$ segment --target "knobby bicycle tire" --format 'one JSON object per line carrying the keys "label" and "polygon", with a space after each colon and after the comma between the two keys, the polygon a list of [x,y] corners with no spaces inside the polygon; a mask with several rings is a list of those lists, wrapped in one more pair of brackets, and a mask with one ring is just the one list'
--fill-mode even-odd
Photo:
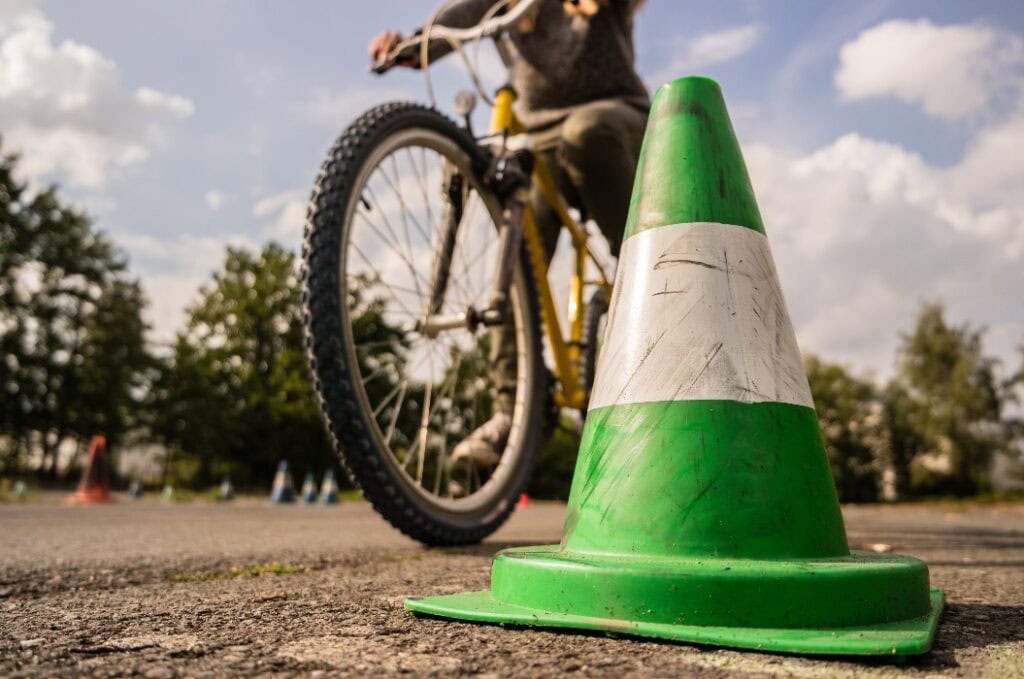
{"label": "knobby bicycle tire", "polygon": [[397,102],[374,107],[351,124],[336,141],[323,164],[312,195],[304,229],[302,284],[307,353],[317,400],[344,470],[376,510],[401,532],[425,544],[439,546],[477,543],[496,529],[509,517],[518,496],[527,483],[543,428],[541,424],[547,391],[536,288],[527,256],[519,256],[516,279],[523,302],[524,341],[532,378],[527,379],[531,393],[523,394],[522,447],[500,498],[484,509],[469,516],[438,508],[407,482],[375,436],[377,424],[360,398],[359,372],[346,348],[347,305],[343,302],[343,249],[348,228],[346,215],[358,177],[374,148],[395,134],[415,127],[448,137],[475,165],[485,161],[483,153],[469,134],[435,110],[417,104]]}

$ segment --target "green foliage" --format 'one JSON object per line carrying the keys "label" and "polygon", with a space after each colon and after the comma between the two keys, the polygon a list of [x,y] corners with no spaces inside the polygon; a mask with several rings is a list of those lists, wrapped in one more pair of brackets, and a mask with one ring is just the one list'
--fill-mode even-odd
{"label": "green foliage", "polygon": [[886,442],[882,409],[873,382],[855,377],[841,365],[824,362],[813,356],[806,356],[805,363],[808,379],[840,500],[847,502],[876,501],[879,496],[880,467]]}
{"label": "green foliage", "polygon": [[982,346],[983,332],[968,325],[952,326],[946,321],[942,304],[924,304],[913,330],[902,337],[898,361],[898,372],[889,391],[890,420],[894,429],[900,429],[900,461],[910,461],[909,484],[912,492],[969,495],[986,489],[988,471],[993,455],[1009,445],[1011,432],[1001,415],[1010,393],[995,375],[996,359],[984,355]]}
{"label": "green foliage", "polygon": [[114,448],[134,424],[144,374],[150,362],[144,339],[145,327],[141,315],[145,302],[137,281],[127,276],[125,259],[102,234],[95,232],[88,217],[60,202],[54,188],[30,196],[25,186],[14,179],[17,157],[0,153],[0,345],[4,358],[0,366],[0,470],[23,468],[31,451],[42,453],[41,472],[53,477],[58,473],[57,447],[68,439],[82,443],[95,433],[103,433]]}
{"label": "green foliage", "polygon": [[529,483],[527,492],[533,497],[540,499],[566,500],[569,495],[581,439],[577,431],[577,425],[563,416],[559,427],[555,428],[551,436],[543,444],[537,454],[535,470]]}
{"label": "green foliage", "polygon": [[201,289],[198,302],[190,308],[186,327],[178,336],[172,353],[155,381],[152,397],[154,431],[173,452],[173,466],[182,481],[200,485],[214,482],[227,472],[241,485],[269,484],[278,460],[287,458],[295,469],[325,469],[332,455],[313,395],[304,355],[295,255],[272,243],[257,253],[229,247],[222,272],[215,273],[210,283]]}

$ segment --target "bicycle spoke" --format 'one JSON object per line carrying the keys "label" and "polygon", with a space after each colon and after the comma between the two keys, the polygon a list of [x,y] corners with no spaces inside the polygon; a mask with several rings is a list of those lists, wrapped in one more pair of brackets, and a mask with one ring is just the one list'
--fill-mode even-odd
{"label": "bicycle spoke", "polygon": [[[435,223],[433,220],[427,188],[426,178],[423,176],[426,172],[424,164],[422,173],[415,160],[414,153],[407,146],[405,150],[409,158],[410,163],[416,173],[417,181],[423,201],[424,206],[427,211],[428,223]],[[421,148],[421,152],[425,151]]]}
{"label": "bicycle spoke", "polygon": [[[386,395],[373,411],[373,414],[376,419],[379,415],[394,396],[396,391],[400,388],[404,390],[409,380],[407,379]],[[422,364],[424,357],[421,357],[416,363],[409,367],[410,372],[414,370],[418,365]],[[370,380],[368,379],[363,381],[364,385]]]}
{"label": "bicycle spoke", "polygon": [[[427,281],[420,276],[413,261],[415,258],[410,248],[403,252],[397,236],[393,233],[393,229],[388,221],[386,216],[382,211],[381,215],[391,239],[384,236],[380,228],[375,221],[371,220],[365,211],[357,210],[356,215],[361,218],[366,225],[405,263],[413,277],[414,284],[418,287],[419,281],[421,281],[427,286]],[[372,196],[372,190],[368,188],[368,192],[369,190]]]}
{"label": "bicycle spoke", "polygon": [[362,383],[364,387],[377,376],[386,371],[390,364],[383,364],[377,368],[368,376],[361,379]]}
{"label": "bicycle spoke", "polygon": [[374,418],[379,417],[380,414],[391,400],[399,391],[404,389],[408,381],[406,380],[398,385],[383,399],[380,402],[373,411]]}
{"label": "bicycle spoke", "polygon": [[[379,169],[386,182],[387,182],[399,203],[402,208],[403,222],[407,219],[406,215],[412,219],[413,223],[417,228],[428,244],[431,244],[432,239],[427,234],[418,221],[411,213],[402,195],[391,178],[385,170],[382,163]],[[392,165],[394,166],[394,156],[391,156]],[[400,177],[397,181],[400,183]]]}
{"label": "bicycle spoke", "polygon": [[[356,216],[362,219],[365,224],[371,228],[369,229],[382,240],[399,258],[407,267],[412,275],[414,283],[417,287],[420,282],[427,286],[427,282],[416,270],[411,257],[398,246],[390,241],[369,218],[363,211],[357,211]],[[414,294],[421,295],[422,291],[417,289]]]}
{"label": "bicycle spoke", "polygon": [[[401,248],[400,239],[390,221],[387,214],[387,210],[382,207],[383,203],[379,200],[370,182],[368,182],[365,189],[365,193],[368,193],[374,204],[378,206],[377,212],[380,214],[386,229],[391,238],[385,238],[378,230],[378,234],[396,253],[401,254]],[[377,230],[376,224],[365,215],[371,210],[365,210],[360,213],[376,232]],[[380,166],[374,176],[380,175],[384,177],[385,181],[389,181],[383,166]],[[411,258],[411,248],[405,253]],[[364,196],[363,201],[367,202]]]}
{"label": "bicycle spoke", "polygon": [[[416,449],[420,457],[425,458],[426,452],[425,445],[426,441],[423,435],[425,430],[425,423],[429,424],[436,414],[439,407],[443,400],[439,398],[431,404],[429,403],[434,382],[432,378],[427,381],[428,396],[425,400],[423,412],[426,414],[421,418],[420,427],[417,432],[417,445]],[[447,387],[448,380],[452,380],[457,378],[457,373],[451,373],[440,386],[440,391],[443,392]],[[434,357],[433,351],[437,348],[436,344],[432,343],[430,357]],[[407,467],[411,457],[408,457],[403,464],[403,467]],[[417,481],[422,481],[422,472],[420,471]],[[418,460],[418,466],[422,466],[423,460]],[[422,441],[423,445],[418,445]]]}
{"label": "bicycle spoke", "polygon": [[[499,241],[495,240],[488,242],[471,261],[471,268],[469,276],[471,272],[482,267],[486,273],[488,262],[494,263],[495,255],[492,250]],[[483,304],[485,296],[488,294],[489,290],[488,286],[484,285],[477,292],[469,304],[476,305]]]}
{"label": "bicycle spoke", "polygon": [[390,445],[401,410],[404,401],[408,380],[402,381],[402,388],[398,398],[398,402],[393,410],[392,416],[385,436],[385,445],[391,446]]}
{"label": "bicycle spoke", "polygon": [[[413,285],[417,290],[416,294],[421,300],[424,295],[423,289],[429,286],[427,279],[417,270],[414,253],[409,249],[403,249],[399,239],[385,213],[381,210],[381,217],[384,222],[387,231],[391,238],[386,237],[377,223],[369,218],[366,213],[357,210],[357,214],[370,229],[384,242],[406,267],[410,276]],[[372,189],[368,187],[367,191],[374,195]]]}
{"label": "bicycle spoke", "polygon": [[448,396],[450,403],[443,422],[441,451],[435,473],[434,494],[439,494],[443,472],[446,468],[448,459],[447,448],[448,431],[450,426],[452,411],[455,404],[455,394],[457,382],[457,377],[465,355],[460,353],[459,359],[453,369],[452,375],[454,379],[451,380]]}
{"label": "bicycle spoke", "polygon": [[[409,210],[402,195],[401,191],[396,190],[394,184],[388,181],[402,208],[402,222],[408,250],[411,257],[413,250],[409,229]],[[396,153],[389,156],[395,175],[395,181],[401,186],[402,176],[397,167]],[[431,239],[420,228],[420,232],[429,247]],[[384,168],[382,162],[381,168],[382,172]],[[387,180],[386,171],[384,175]]]}
{"label": "bicycle spoke", "polygon": [[[382,280],[377,281],[385,287],[392,291],[393,295],[393,298],[407,315],[415,319],[419,317],[419,315],[414,313],[408,309],[398,296],[396,291],[386,282]],[[366,262],[368,266],[373,266],[369,259],[355,243],[351,242],[350,244],[360,257]]]}
{"label": "bicycle spoke", "polygon": [[[473,257],[468,257],[466,254],[471,247],[469,242],[473,239],[467,235],[466,242],[461,250],[462,258],[462,274],[468,281],[468,285],[472,288],[472,271],[476,268],[482,265],[486,266],[482,260],[484,256],[494,243],[499,242],[496,238],[488,240],[484,247]],[[468,306],[477,306],[482,303],[480,299],[488,290],[488,286],[482,284],[475,294],[471,291],[467,293],[465,303]]]}
{"label": "bicycle spoke", "polygon": [[431,400],[433,385],[432,380],[427,383],[426,395],[424,399],[423,410],[423,416],[418,434],[419,444],[419,454],[417,462],[417,467],[416,482],[422,485],[422,479],[425,460],[429,421],[431,408]]}
{"label": "bicycle spoke", "polygon": [[[433,224],[437,223],[434,218],[431,206],[431,202],[424,193],[425,201],[425,206],[427,210],[428,221]],[[426,175],[427,162],[426,159],[426,150],[424,147],[420,147],[420,152],[423,170]]]}
{"label": "bicycle spoke", "polygon": [[[473,231],[473,222],[469,217],[477,201],[470,201],[468,206],[462,216],[457,237],[456,249],[462,262],[464,272],[468,265],[467,263],[465,242],[471,239]],[[461,279],[457,277],[452,277],[456,285],[459,289],[460,297],[459,303],[465,307],[472,305],[474,296],[471,291],[463,284]],[[453,258],[452,267],[456,264]],[[468,285],[472,285],[472,281],[468,281]]]}

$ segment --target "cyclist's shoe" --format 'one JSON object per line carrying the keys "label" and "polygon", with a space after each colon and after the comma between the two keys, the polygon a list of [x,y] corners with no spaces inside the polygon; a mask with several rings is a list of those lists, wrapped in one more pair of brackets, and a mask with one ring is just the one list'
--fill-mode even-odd
{"label": "cyclist's shoe", "polygon": [[512,419],[506,412],[498,411],[489,420],[475,430],[455,447],[449,461],[453,467],[464,463],[471,464],[479,470],[486,470],[495,467],[500,459],[500,455],[506,444],[511,430]]}

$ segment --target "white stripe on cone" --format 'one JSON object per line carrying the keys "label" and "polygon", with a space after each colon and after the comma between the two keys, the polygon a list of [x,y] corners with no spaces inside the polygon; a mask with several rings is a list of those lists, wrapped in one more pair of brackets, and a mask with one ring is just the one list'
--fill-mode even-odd
{"label": "white stripe on cone", "polygon": [[590,407],[661,401],[698,400],[729,400],[743,402],[779,402],[814,407],[804,368],[766,237],[750,228],[712,223],[689,223],[649,229],[627,239],[623,245],[609,318]]}

